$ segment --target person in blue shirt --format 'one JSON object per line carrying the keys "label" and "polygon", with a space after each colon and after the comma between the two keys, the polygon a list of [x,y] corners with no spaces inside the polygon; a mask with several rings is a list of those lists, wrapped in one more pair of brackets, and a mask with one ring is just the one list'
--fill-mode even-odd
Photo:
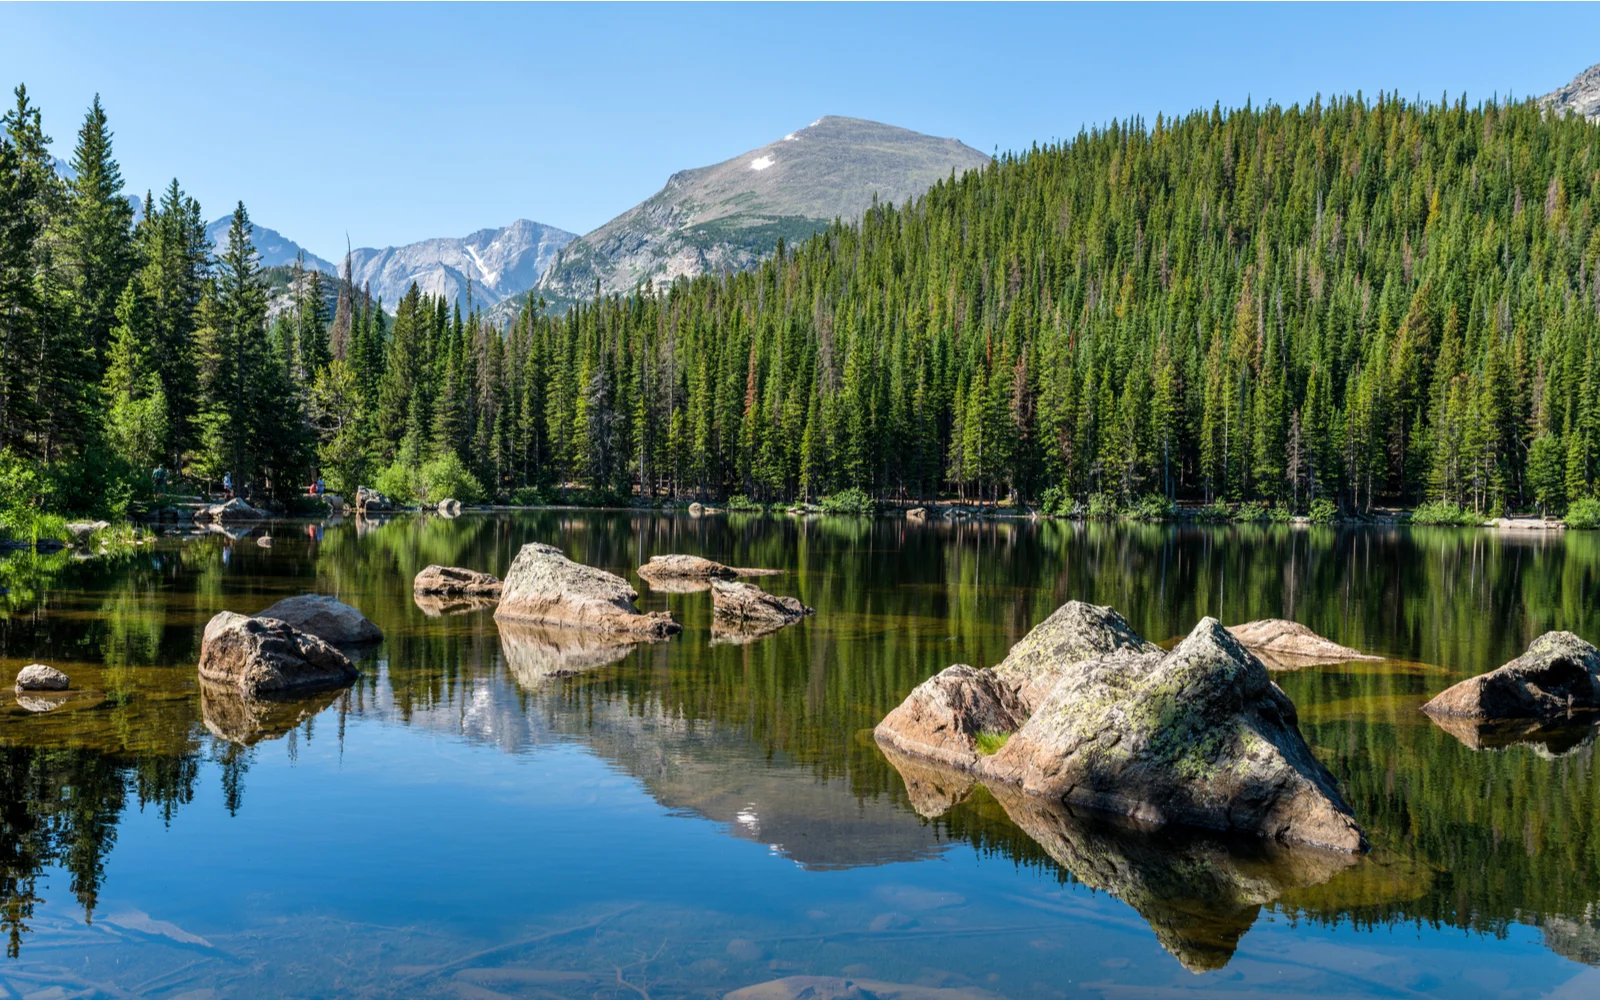
{"label": "person in blue shirt", "polygon": [[230,499],[233,497],[233,484],[231,472],[225,472],[222,483],[225,495]]}

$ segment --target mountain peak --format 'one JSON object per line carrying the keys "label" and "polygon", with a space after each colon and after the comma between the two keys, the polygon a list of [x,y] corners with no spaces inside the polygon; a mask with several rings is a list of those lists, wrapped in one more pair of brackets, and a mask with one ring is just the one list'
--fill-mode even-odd
{"label": "mountain peak", "polygon": [[1571,82],[1541,98],[1540,102],[1558,114],[1564,114],[1570,110],[1592,122],[1600,121],[1600,64],[1596,64],[1579,73]]}

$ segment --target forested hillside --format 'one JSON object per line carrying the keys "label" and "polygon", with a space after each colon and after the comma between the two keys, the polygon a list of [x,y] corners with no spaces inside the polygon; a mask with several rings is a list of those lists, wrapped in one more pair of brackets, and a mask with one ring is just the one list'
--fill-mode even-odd
{"label": "forested hillside", "polygon": [[1593,493],[1600,450],[1600,233],[1595,226],[1600,127],[1546,116],[1539,106],[1344,98],[1113,124],[939,184],[912,206],[875,206],[859,224],[837,225],[745,273],[689,280],[552,314],[533,302],[504,334],[412,289],[392,319],[350,287],[331,318],[312,294],[268,326],[243,207],[213,265],[205,257],[199,211],[175,186],[132,228],[98,106],[84,125],[69,186],[47,169],[38,120],[20,92],[3,147],[0,439],[12,461],[60,470],[98,454],[97,468],[143,469],[160,460],[203,477],[223,471],[285,491],[320,468],[338,489],[375,481],[397,493],[472,492],[470,476],[489,497],[584,488],[592,495],[748,496],[777,501],[858,487],[885,497],[1108,495],[1123,503],[1151,493],[1192,500],[1267,500],[1298,510],[1323,497],[1350,509],[1444,497],[1479,510],[1551,508]]}

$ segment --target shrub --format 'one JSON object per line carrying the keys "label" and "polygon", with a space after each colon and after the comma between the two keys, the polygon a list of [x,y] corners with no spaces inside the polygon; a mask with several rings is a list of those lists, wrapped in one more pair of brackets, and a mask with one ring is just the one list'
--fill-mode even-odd
{"label": "shrub", "polygon": [[1422,525],[1473,526],[1481,523],[1482,519],[1472,511],[1450,501],[1432,501],[1421,505],[1412,514],[1411,523]]}
{"label": "shrub", "polygon": [[1128,516],[1135,520],[1142,521],[1160,521],[1170,519],[1175,513],[1175,504],[1162,494],[1147,494],[1134,504],[1128,511]]}
{"label": "shrub", "polygon": [[820,506],[824,514],[844,514],[867,515],[875,513],[877,508],[876,502],[867,492],[853,487],[821,499]]}
{"label": "shrub", "polygon": [[510,504],[518,506],[545,506],[551,502],[547,493],[542,487],[533,487],[525,486],[517,489],[509,496]]}
{"label": "shrub", "polygon": [[1213,522],[1224,522],[1232,519],[1232,513],[1227,504],[1221,501],[1216,501],[1201,508],[1196,512],[1196,519]]}
{"label": "shrub", "polygon": [[484,492],[481,485],[452,450],[442,455],[423,465],[420,470],[420,499],[433,504],[450,497],[466,504],[480,503]]}
{"label": "shrub", "polygon": [[1337,506],[1327,498],[1323,497],[1315,499],[1311,504],[1309,510],[1309,520],[1314,524],[1333,524],[1339,520],[1339,512]]}
{"label": "shrub", "polygon": [[1278,504],[1270,508],[1268,512],[1268,520],[1277,523],[1287,523],[1293,520],[1293,514],[1287,506],[1282,504]]}
{"label": "shrub", "polygon": [[410,503],[416,498],[418,486],[416,470],[398,461],[378,472],[372,487],[396,503]]}
{"label": "shrub", "polygon": [[1042,513],[1053,516],[1060,516],[1070,513],[1072,506],[1072,501],[1070,496],[1064,488],[1058,485],[1051,485],[1044,490],[1040,500],[1040,508]]}
{"label": "shrub", "polygon": [[1268,508],[1264,503],[1257,501],[1251,501],[1241,504],[1233,516],[1235,521],[1244,522],[1260,522],[1268,520],[1269,516]]}
{"label": "shrub", "polygon": [[1090,494],[1087,510],[1087,516],[1091,519],[1113,519],[1119,514],[1118,506],[1111,494],[1100,492]]}
{"label": "shrub", "polygon": [[747,495],[739,494],[729,498],[726,505],[726,510],[738,512],[761,512],[766,509],[764,505],[750,499]]}
{"label": "shrub", "polygon": [[1569,506],[1564,519],[1568,528],[1581,529],[1595,529],[1600,528],[1600,500],[1593,497],[1585,497],[1572,502]]}

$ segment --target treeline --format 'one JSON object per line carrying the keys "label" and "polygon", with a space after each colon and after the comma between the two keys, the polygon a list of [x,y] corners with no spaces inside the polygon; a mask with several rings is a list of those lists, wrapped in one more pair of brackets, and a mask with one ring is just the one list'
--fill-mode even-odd
{"label": "treeline", "polygon": [[1320,497],[1347,509],[1442,499],[1481,512],[1562,507],[1595,492],[1600,450],[1599,128],[1574,118],[1558,121],[1536,106],[1343,98],[1112,124],[941,183],[911,206],[884,206],[778,253],[755,270],[594,300],[558,315],[531,301],[507,331],[413,290],[389,314],[346,281],[330,318],[315,272],[294,283],[294,304],[270,323],[241,205],[227,245],[209,257],[197,208],[175,185],[133,225],[97,101],[80,133],[71,182],[54,175],[35,112],[22,92],[6,120],[3,447],[46,463],[110,454],[94,468],[144,468],[157,459],[202,480],[221,475],[286,493],[319,470],[336,490],[368,482],[404,497],[548,498],[580,489],[597,498],[746,496],[774,502],[859,488],[882,497],[1105,497],[1126,505],[1144,496],[1308,507]]}

